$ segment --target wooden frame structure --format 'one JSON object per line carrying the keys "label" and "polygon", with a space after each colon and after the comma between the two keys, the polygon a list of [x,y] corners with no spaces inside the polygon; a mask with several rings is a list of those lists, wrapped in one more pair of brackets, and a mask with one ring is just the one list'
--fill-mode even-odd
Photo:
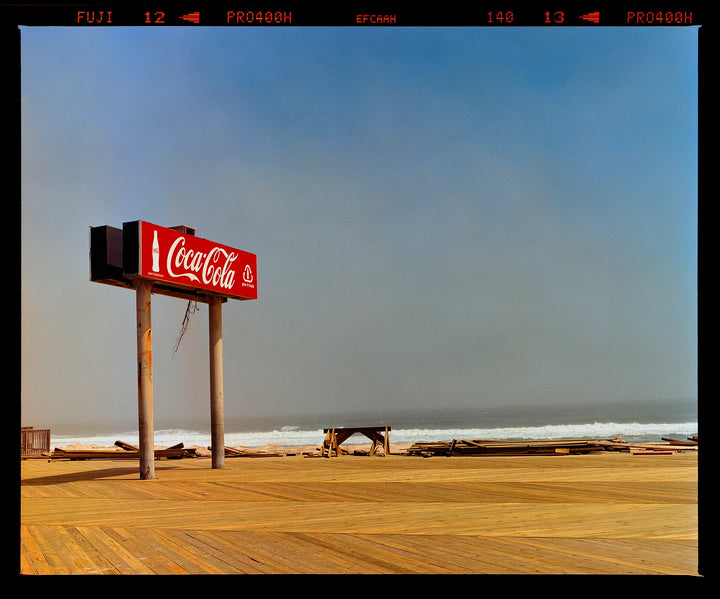
{"label": "wooden frame structure", "polygon": [[377,426],[375,427],[351,427],[327,428],[322,431],[326,434],[321,450],[321,456],[331,457],[334,451],[336,456],[341,455],[339,446],[354,434],[359,433],[367,437],[372,442],[369,455],[375,455],[379,447],[382,447],[384,455],[390,455],[389,432],[392,427],[386,426]]}
{"label": "wooden frame structure", "polygon": [[21,457],[38,456],[50,451],[50,429],[35,429],[31,426],[25,426],[21,428]]}

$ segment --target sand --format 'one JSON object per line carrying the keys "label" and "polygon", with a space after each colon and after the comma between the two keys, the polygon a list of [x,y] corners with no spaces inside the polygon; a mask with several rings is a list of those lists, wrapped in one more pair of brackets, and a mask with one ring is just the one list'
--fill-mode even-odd
{"label": "sand", "polygon": [[139,480],[138,462],[126,460],[29,460],[21,462],[20,571],[24,574],[344,573],[661,574],[697,579],[699,570],[697,490],[698,452],[658,456],[643,456],[603,451],[593,455],[457,457],[380,456],[227,458],[223,469],[211,469],[211,459],[157,460],[154,481]]}

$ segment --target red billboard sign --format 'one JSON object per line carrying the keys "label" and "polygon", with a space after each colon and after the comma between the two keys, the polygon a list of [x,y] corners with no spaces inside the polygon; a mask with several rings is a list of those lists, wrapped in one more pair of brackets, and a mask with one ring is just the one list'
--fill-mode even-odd
{"label": "red billboard sign", "polygon": [[161,282],[174,287],[198,289],[227,297],[239,299],[258,299],[257,276],[257,256],[253,254],[172,229],[163,227],[144,221],[136,221],[138,245],[138,261],[136,273],[128,272],[128,263],[124,264],[125,275],[137,276]]}

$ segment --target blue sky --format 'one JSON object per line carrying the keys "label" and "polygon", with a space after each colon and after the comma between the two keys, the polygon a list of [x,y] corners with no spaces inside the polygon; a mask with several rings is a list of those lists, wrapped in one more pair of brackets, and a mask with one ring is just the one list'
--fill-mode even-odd
{"label": "blue sky", "polygon": [[[133,422],[136,412],[134,293],[88,281],[88,227],[137,220],[196,227],[197,235],[258,254],[258,301],[226,303],[223,309],[226,417],[458,407],[695,398],[697,393],[697,28],[455,28],[95,29],[23,27],[22,32],[22,423],[48,427],[69,422]],[[207,306],[201,305],[177,353],[173,353],[187,302],[153,295],[154,395],[156,428],[177,418],[208,420]]]}

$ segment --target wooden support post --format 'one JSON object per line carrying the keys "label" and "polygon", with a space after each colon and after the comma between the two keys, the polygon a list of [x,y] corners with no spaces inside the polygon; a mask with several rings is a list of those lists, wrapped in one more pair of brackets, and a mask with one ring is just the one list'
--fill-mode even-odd
{"label": "wooden support post", "polygon": [[222,343],[222,325],[221,298],[217,296],[212,296],[209,303],[209,334],[210,368],[211,430],[212,464],[212,469],[224,469],[224,421]]}
{"label": "wooden support post", "polygon": [[324,457],[325,455],[326,450],[329,446],[329,435],[330,435],[329,431],[326,431],[325,439],[324,439],[321,447],[321,451],[320,453],[321,457]]}
{"label": "wooden support post", "polygon": [[138,373],[139,454],[140,466],[140,478],[144,480],[154,479],[154,433],[153,410],[152,365],[151,299],[152,282],[139,278],[136,284],[137,351]]}
{"label": "wooden support post", "polygon": [[326,434],[326,436],[321,452],[321,456],[324,456],[325,450],[327,450],[327,457],[332,457],[333,450],[335,450],[337,455],[338,449],[338,444],[335,429],[329,429]]}

